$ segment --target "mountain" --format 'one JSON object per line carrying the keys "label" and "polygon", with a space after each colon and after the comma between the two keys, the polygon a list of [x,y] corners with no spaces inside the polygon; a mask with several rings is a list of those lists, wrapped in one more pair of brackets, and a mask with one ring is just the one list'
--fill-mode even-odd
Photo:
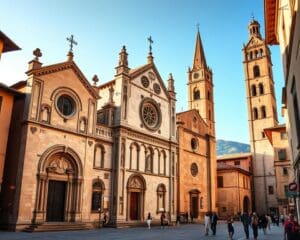
{"label": "mountain", "polygon": [[241,142],[228,141],[219,139],[218,141],[217,139],[217,156],[228,154],[241,153],[245,153],[250,152],[250,146],[249,144],[239,143]]}

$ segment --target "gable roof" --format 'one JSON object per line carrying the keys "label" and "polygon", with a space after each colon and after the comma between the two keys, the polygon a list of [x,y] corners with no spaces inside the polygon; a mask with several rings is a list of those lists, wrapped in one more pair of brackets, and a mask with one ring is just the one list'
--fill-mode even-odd
{"label": "gable roof", "polygon": [[99,99],[100,97],[99,95],[86,78],[74,61],[66,61],[68,62],[64,62],[46,66],[39,68],[30,70],[25,73],[28,74],[32,74],[36,76],[40,76],[65,70],[70,69],[72,69],[77,76],[80,80],[83,85],[88,91],[95,99]]}
{"label": "gable roof", "polygon": [[13,51],[15,50],[19,50],[22,49],[18,46],[9,38],[1,31],[0,32],[0,39],[3,41],[4,45],[3,52]]}
{"label": "gable roof", "polygon": [[194,109],[190,109],[192,110],[188,110],[183,112],[176,113],[176,118],[179,117],[180,119],[180,116],[189,115],[187,116],[191,115],[195,116],[199,121],[202,126],[207,127],[209,126],[207,124],[204,120],[199,113],[198,110]]}
{"label": "gable roof", "polygon": [[251,175],[251,173],[245,169],[243,168],[228,164],[224,162],[217,162],[217,171],[237,171],[243,173],[247,175]]}

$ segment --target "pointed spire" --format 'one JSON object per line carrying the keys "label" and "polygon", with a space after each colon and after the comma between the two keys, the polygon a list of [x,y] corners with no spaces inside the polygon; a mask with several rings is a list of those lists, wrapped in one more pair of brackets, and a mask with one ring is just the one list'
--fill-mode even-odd
{"label": "pointed spire", "polygon": [[196,40],[196,44],[194,56],[193,71],[194,69],[207,68],[206,60],[205,56],[201,39],[199,30],[199,26],[197,26],[198,28]]}
{"label": "pointed spire", "polygon": [[174,80],[172,74],[172,73],[169,74],[168,85],[168,91],[170,91],[174,92],[175,88],[174,87]]}
{"label": "pointed spire", "polygon": [[117,75],[121,73],[127,73],[129,72],[128,63],[128,55],[126,51],[126,47],[124,46],[123,46],[120,53],[119,54],[119,59],[118,66],[116,68],[116,73]]}

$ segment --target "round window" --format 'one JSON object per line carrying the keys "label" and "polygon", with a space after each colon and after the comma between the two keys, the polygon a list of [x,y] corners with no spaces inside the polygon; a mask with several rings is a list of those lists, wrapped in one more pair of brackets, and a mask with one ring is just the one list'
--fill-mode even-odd
{"label": "round window", "polygon": [[197,139],[193,138],[191,140],[191,147],[193,151],[197,150],[198,146],[198,142]]}
{"label": "round window", "polygon": [[142,76],[141,81],[142,85],[146,88],[148,87],[150,82],[149,83],[149,79],[145,76]]}
{"label": "round window", "polygon": [[73,99],[70,96],[66,95],[60,95],[57,101],[57,107],[60,113],[63,115],[68,117],[74,114],[75,110],[75,103]]}
{"label": "round window", "polygon": [[152,130],[156,130],[160,127],[161,121],[161,112],[157,103],[151,99],[146,99],[141,103],[140,108],[140,116],[143,123],[148,129]]}
{"label": "round window", "polygon": [[198,167],[196,163],[192,163],[191,166],[190,170],[193,177],[194,176],[195,177],[198,173]]}

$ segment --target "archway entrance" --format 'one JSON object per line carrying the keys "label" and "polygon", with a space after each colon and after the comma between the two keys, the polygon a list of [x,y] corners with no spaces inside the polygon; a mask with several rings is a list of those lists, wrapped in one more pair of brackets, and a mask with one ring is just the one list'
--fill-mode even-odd
{"label": "archway entrance", "polygon": [[246,196],[245,196],[243,200],[243,211],[245,212],[249,212],[250,202],[249,198]]}
{"label": "archway entrance", "polygon": [[127,200],[128,205],[127,220],[132,220],[134,221],[139,220],[143,220],[144,212],[144,200],[145,186],[145,182],[142,176],[138,175],[134,175],[129,178],[127,186],[128,193]]}
{"label": "archway entrance", "polygon": [[41,223],[46,221],[49,222],[60,222],[64,221],[71,222],[80,221],[81,203],[82,168],[80,159],[72,149],[61,146],[54,146],[46,151],[42,156],[39,165],[38,171],[37,194],[35,211],[34,222]]}

